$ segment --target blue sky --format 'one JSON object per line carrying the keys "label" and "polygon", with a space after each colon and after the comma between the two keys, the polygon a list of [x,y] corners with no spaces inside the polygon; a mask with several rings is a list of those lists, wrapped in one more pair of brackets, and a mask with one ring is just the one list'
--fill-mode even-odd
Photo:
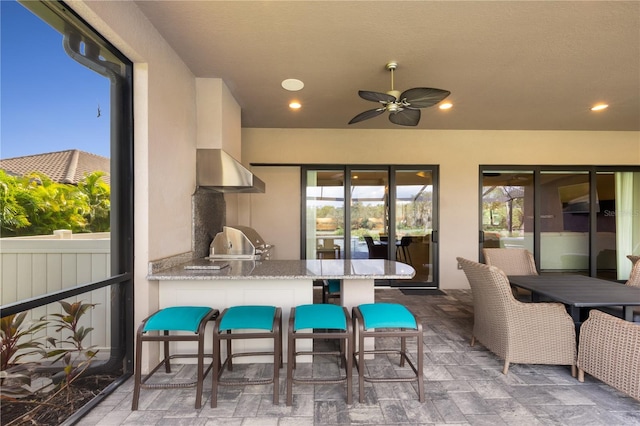
{"label": "blue sky", "polygon": [[[0,65],[0,158],[4,159],[27,155],[75,149],[109,157],[109,100],[109,80],[79,64],[66,55],[62,46],[62,35],[14,0],[0,0],[0,34],[1,38]],[[97,117],[98,104],[102,115]]]}

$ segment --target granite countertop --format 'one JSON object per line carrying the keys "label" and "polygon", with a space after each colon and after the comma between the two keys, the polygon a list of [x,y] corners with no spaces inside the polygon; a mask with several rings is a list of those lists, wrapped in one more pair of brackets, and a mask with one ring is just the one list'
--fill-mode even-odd
{"label": "granite countertop", "polygon": [[[280,279],[345,279],[410,279],[415,275],[415,271],[410,265],[393,261],[375,259],[333,260],[267,260],[263,261],[245,260],[229,260],[212,262],[206,259],[195,259],[160,270],[151,269],[147,279],[163,281],[174,280],[249,280]],[[210,269],[215,266],[225,266],[220,269]]]}

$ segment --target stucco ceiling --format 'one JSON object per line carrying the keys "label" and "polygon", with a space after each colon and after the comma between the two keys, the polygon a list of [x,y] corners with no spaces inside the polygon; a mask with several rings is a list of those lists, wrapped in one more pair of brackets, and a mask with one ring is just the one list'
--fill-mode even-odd
{"label": "stucco ceiling", "polygon": [[[540,130],[640,130],[640,1],[605,1],[137,1],[137,5],[197,77],[222,78],[242,108],[242,127],[277,128],[509,129]],[[398,61],[394,87],[400,91],[414,87],[432,87],[450,90],[453,108],[445,112],[435,107],[422,110],[422,119],[417,127],[402,127],[389,123],[387,114],[349,126],[348,121],[360,112],[377,107],[375,103],[359,98],[358,90],[389,91],[391,82],[385,63]],[[297,78],[306,84],[300,92],[288,92],[281,87],[282,79]],[[598,114],[589,110],[598,101],[611,106]],[[287,106],[292,98],[301,101],[302,109],[292,112]]]}

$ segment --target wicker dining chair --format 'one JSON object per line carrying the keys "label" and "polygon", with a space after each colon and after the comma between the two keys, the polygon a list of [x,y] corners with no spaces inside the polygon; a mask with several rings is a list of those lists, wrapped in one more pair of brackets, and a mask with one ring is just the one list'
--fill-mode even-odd
{"label": "wicker dining chair", "polygon": [[[486,264],[495,266],[501,270],[507,275],[538,275],[538,273],[533,256],[527,249],[513,248],[483,248],[482,252]],[[524,289],[517,289],[513,288],[512,290],[516,298],[523,300],[531,300],[531,292]]]}
{"label": "wicker dining chair", "polygon": [[585,372],[640,401],[640,324],[629,322],[597,310],[591,310],[588,319],[581,325],[579,348],[577,361],[578,373],[578,381],[583,382]]}
{"label": "wicker dining chair", "polygon": [[634,262],[632,270],[628,279],[625,284],[629,286],[640,287],[640,262]]}
{"label": "wicker dining chair", "polygon": [[507,275],[538,275],[538,273],[533,256],[527,249],[513,248],[483,248],[482,252],[487,265],[495,266],[501,270]]}
{"label": "wicker dining chair", "polygon": [[471,287],[473,299],[474,321],[471,343],[472,347],[477,340],[498,356],[504,359],[503,373],[507,374],[510,363],[537,364],[570,365],[572,374],[575,378],[576,340],[575,324],[561,303],[523,303],[514,298],[506,275],[499,268],[458,257],[457,260],[462,267]]}
{"label": "wicker dining chair", "polygon": [[[624,284],[628,286],[640,287],[640,262],[635,262],[632,268],[632,270],[628,279]],[[597,309],[606,313],[620,318],[624,318],[624,312],[622,307],[618,306],[605,306],[603,307],[598,307]],[[636,323],[640,323],[640,307],[633,307],[632,321]]]}
{"label": "wicker dining chair", "polygon": [[627,255],[627,257],[634,265],[639,262],[637,261],[640,260],[640,255]]}

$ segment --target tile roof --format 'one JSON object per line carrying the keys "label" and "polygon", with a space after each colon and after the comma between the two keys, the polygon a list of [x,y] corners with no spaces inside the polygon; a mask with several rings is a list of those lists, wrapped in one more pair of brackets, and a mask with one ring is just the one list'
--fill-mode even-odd
{"label": "tile roof", "polygon": [[0,160],[0,169],[5,170],[8,174],[21,176],[35,171],[44,173],[54,181],[60,183],[77,184],[85,175],[94,171],[101,171],[106,172],[102,179],[108,184],[110,184],[110,159],[94,154],[74,149],[56,152],[39,154],[5,159]]}

